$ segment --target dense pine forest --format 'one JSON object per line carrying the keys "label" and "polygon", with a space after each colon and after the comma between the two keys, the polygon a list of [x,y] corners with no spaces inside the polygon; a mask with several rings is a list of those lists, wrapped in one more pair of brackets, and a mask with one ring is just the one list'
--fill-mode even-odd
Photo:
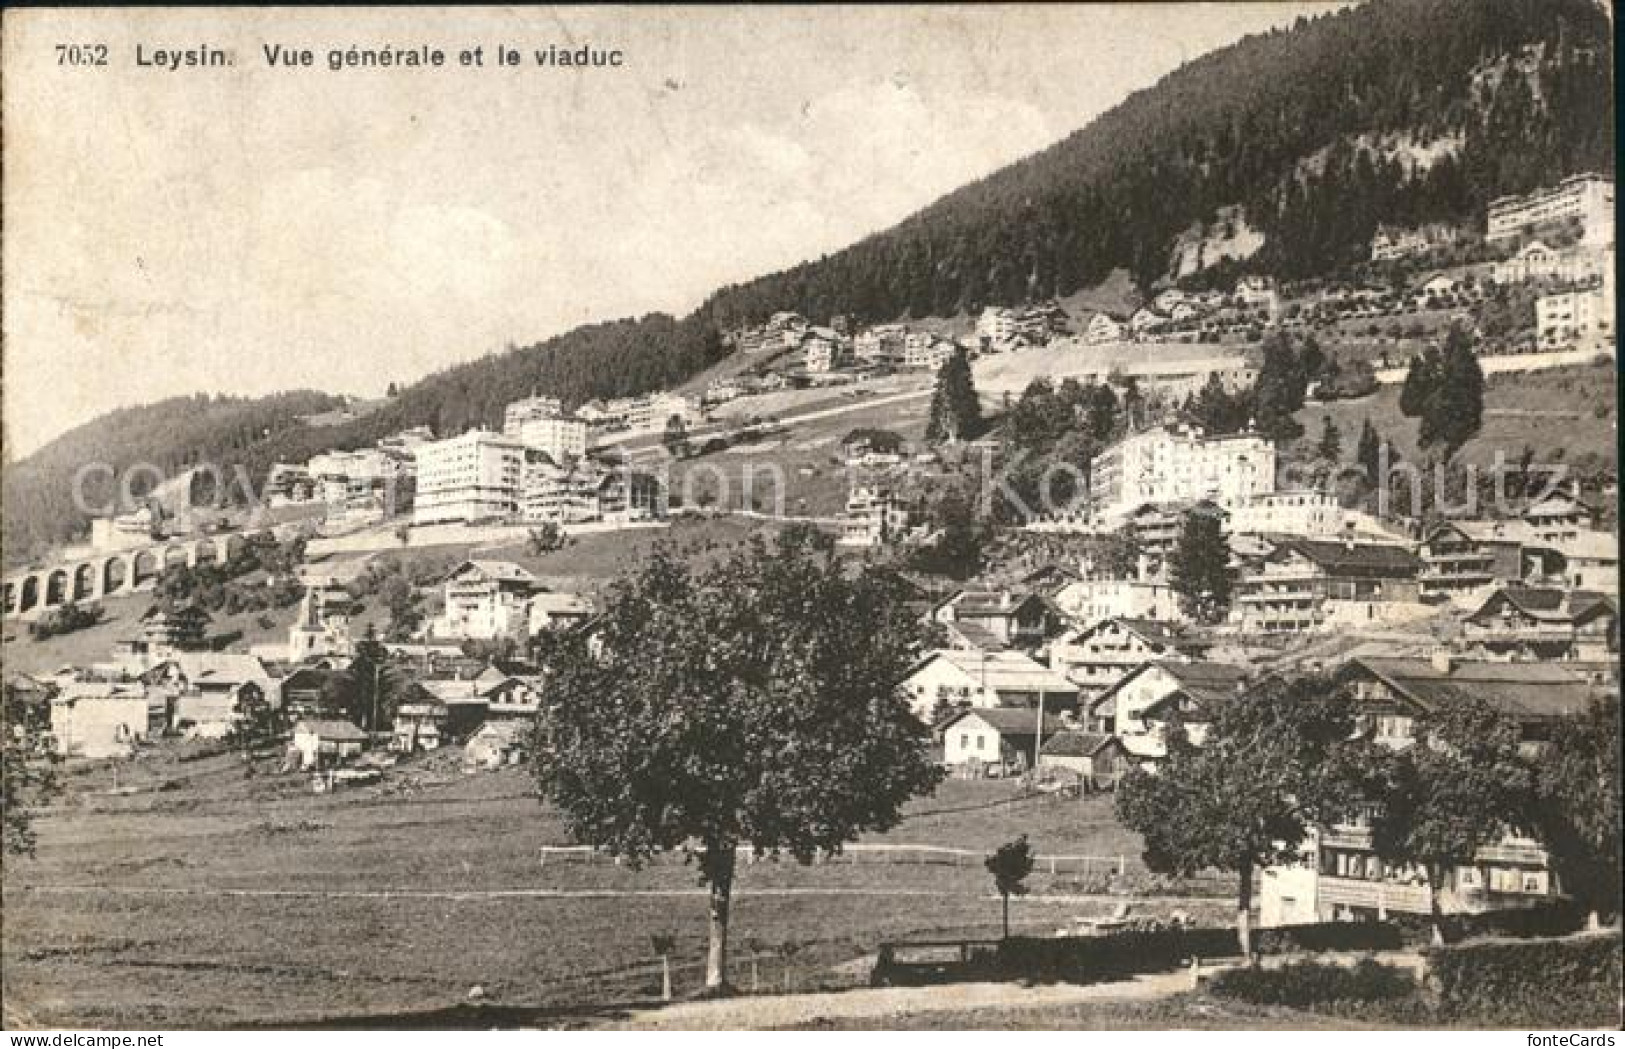
{"label": "dense pine forest", "polygon": [[174,470],[198,462],[243,463],[255,481],[277,460],[299,462],[325,447],[357,447],[406,426],[428,424],[442,435],[500,422],[502,405],[535,389],[575,402],[669,387],[720,359],[727,351],[721,333],[792,308],[819,322],[841,312],[863,322],[940,315],[1073,293],[1126,268],[1143,290],[1167,278],[1175,238],[1233,209],[1266,240],[1238,269],[1290,278],[1330,273],[1361,259],[1377,223],[1478,222],[1487,201],[1585,170],[1613,172],[1611,25],[1592,0],[1375,0],[1362,6],[1240,41],[1182,67],[1050,148],[954,192],[897,225],[843,251],[715,294],[684,320],[661,314],[601,323],[446,369],[409,386],[382,409],[341,427],[311,429],[297,418],[331,405],[322,395],[296,392],[256,401],[196,397],[110,413],[6,469],[3,524],[9,559],[86,532],[87,520],[72,504],[72,477],[82,463],[103,460],[117,470],[139,461]]}

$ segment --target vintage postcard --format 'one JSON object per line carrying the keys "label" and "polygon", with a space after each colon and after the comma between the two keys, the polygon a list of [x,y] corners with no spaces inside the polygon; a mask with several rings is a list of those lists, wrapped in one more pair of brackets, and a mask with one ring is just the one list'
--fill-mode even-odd
{"label": "vintage postcard", "polygon": [[257,1031],[617,1030],[1103,1030],[1130,1041],[1228,1031],[1508,1029],[1539,1045],[1609,1045],[1622,1019],[1614,8],[1596,0],[1285,1],[1052,5],[8,10],[3,15],[3,882],[0,1013],[15,1045],[203,1045]]}

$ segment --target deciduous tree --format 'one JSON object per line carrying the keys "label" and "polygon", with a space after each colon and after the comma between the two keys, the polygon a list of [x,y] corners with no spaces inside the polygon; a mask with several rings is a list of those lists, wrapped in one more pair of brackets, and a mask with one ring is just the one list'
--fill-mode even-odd
{"label": "deciduous tree", "polygon": [[1310,828],[1350,808],[1356,764],[1348,748],[1354,720],[1349,700],[1324,677],[1305,677],[1288,681],[1266,678],[1215,704],[1201,746],[1195,745],[1176,718],[1166,736],[1167,756],[1155,773],[1136,768],[1118,787],[1116,809],[1120,820],[1145,838],[1144,860],[1153,871],[1188,875],[1209,867],[1238,875],[1237,934],[1243,955],[1251,957],[1250,922],[1253,874],[1271,864],[1295,862]]}
{"label": "deciduous tree", "polygon": [[1546,843],[1564,887],[1588,906],[1591,927],[1598,927],[1602,913],[1619,913],[1622,864],[1621,836],[1620,699],[1613,695],[1597,699],[1582,717],[1559,723],[1536,765],[1537,813],[1542,840]]}
{"label": "deciduous tree", "polygon": [[1009,905],[1011,895],[1024,895],[1026,891],[1025,880],[1033,871],[1035,855],[1024,833],[1017,838],[998,847],[985,861],[985,867],[994,878],[996,889],[1002,897],[1002,923],[1003,937],[1008,939],[1010,934]]}
{"label": "deciduous tree", "polygon": [[1426,874],[1434,943],[1445,942],[1445,928],[1439,895],[1446,876],[1457,867],[1473,863],[1479,850],[1500,840],[1508,828],[1529,828],[1533,787],[1532,771],[1519,754],[1520,729],[1516,723],[1473,698],[1443,700],[1436,709],[1416,720],[1414,744],[1388,757],[1374,799],[1373,846],[1383,860],[1417,866]]}
{"label": "deciduous tree", "polygon": [[905,607],[902,583],[880,571],[851,577],[841,571],[830,544],[808,529],[792,528],[772,544],[759,537],[703,568],[693,568],[664,547],[612,587],[592,647],[577,633],[548,640],[549,702],[539,727],[549,744],[535,748],[537,782],[575,837],[637,864],[658,853],[682,850],[696,859],[700,878],[710,889],[707,988],[723,989],[736,852],[745,846],[810,862],[819,853],[833,853],[863,832],[891,828],[907,798],[932,790],[940,776],[924,748],[923,729],[896,688],[918,650],[918,623]]}

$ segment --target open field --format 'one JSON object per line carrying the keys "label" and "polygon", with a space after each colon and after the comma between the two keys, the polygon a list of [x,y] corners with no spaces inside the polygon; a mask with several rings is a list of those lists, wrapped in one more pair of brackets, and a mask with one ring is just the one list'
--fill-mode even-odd
{"label": "open field", "polygon": [[[1559,449],[1562,460],[1572,463],[1586,456],[1613,458],[1617,440],[1617,417],[1614,410],[1616,372],[1612,362],[1538,372],[1487,376],[1483,429],[1460,453],[1461,461],[1489,465],[1498,449],[1514,465],[1525,445],[1534,447],[1539,462],[1552,462]],[[1364,420],[1369,418],[1380,434],[1392,441],[1406,460],[1416,462],[1422,458],[1416,447],[1418,420],[1405,418],[1398,409],[1399,386],[1385,386],[1363,399],[1325,404],[1310,403],[1298,414],[1307,442],[1319,441],[1324,418],[1330,416],[1341,432],[1345,459],[1351,458]]]}
{"label": "open field", "polygon": [[[674,933],[679,992],[696,988],[703,954],[705,901],[693,869],[672,858],[636,871],[604,861],[538,860],[537,847],[567,841],[557,817],[533,797],[523,769],[466,776],[445,759],[419,760],[392,772],[384,786],[310,795],[301,776],[246,775],[242,760],[230,754],[179,762],[180,748],[166,747],[120,768],[119,785],[136,793],[112,795],[113,770],[104,763],[69,770],[69,794],[41,823],[38,859],[6,864],[3,954],[6,1019],[16,1025],[204,1026],[301,1020],[448,1007],[479,985],[490,1004],[567,1009],[646,1000],[659,976],[647,942],[652,931]],[[990,935],[1000,911],[979,862],[956,866],[865,861],[812,866],[766,860],[741,867],[734,910],[735,982],[749,987],[752,946],[764,984],[797,989],[849,986],[867,977],[863,959],[882,938],[910,935]],[[949,781],[934,798],[917,800],[900,828],[868,841],[987,849],[1026,830],[1043,853],[1135,854],[1135,841],[1109,819],[1110,798],[1014,800],[1014,784]],[[1075,916],[1105,914],[1112,899],[1056,898],[1076,890],[1071,879],[1039,873],[1032,878],[1034,897],[1011,908],[1018,929],[1050,932]],[[1222,921],[1224,903],[1160,903]]]}

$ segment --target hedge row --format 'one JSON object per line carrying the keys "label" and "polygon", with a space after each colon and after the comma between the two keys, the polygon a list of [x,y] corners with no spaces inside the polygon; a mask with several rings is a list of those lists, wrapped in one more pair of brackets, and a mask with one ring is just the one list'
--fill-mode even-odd
{"label": "hedge row", "polygon": [[[1455,942],[1482,937],[1503,937],[1524,938],[1565,936],[1582,930],[1586,925],[1587,911],[1582,905],[1568,900],[1556,900],[1535,907],[1492,911],[1476,914],[1446,915],[1445,924],[1448,941]],[[1431,924],[1428,916],[1392,912],[1387,920],[1401,929],[1407,943],[1419,945],[1428,943],[1431,935]]]}
{"label": "hedge row", "polygon": [[1445,1019],[1526,1027],[1553,1027],[1619,1024],[1622,992],[1621,933],[1615,930],[1546,940],[1485,940],[1444,947],[1428,951],[1429,981],[1437,997],[1438,1010]]}
{"label": "hedge row", "polygon": [[1256,1004],[1303,1008],[1335,1006],[1339,1003],[1369,1003],[1403,998],[1416,992],[1416,981],[1409,972],[1365,958],[1351,967],[1308,961],[1293,962],[1275,969],[1248,967],[1226,970],[1214,975],[1207,984],[1212,994]]}
{"label": "hedge row", "polygon": [[[883,952],[872,979],[878,984],[922,984],[974,979],[1003,979],[1085,983],[1177,968],[1188,964],[1193,957],[1208,959],[1240,957],[1239,943],[1233,928],[1185,928],[1148,931],[1125,931],[1106,935],[1051,938],[1012,937],[999,943],[995,950],[976,951],[968,961],[927,965],[898,964]],[[1254,934],[1255,949],[1262,954],[1332,951],[1370,951],[1394,949],[1403,945],[1397,928],[1379,923],[1334,922],[1266,929]]]}

